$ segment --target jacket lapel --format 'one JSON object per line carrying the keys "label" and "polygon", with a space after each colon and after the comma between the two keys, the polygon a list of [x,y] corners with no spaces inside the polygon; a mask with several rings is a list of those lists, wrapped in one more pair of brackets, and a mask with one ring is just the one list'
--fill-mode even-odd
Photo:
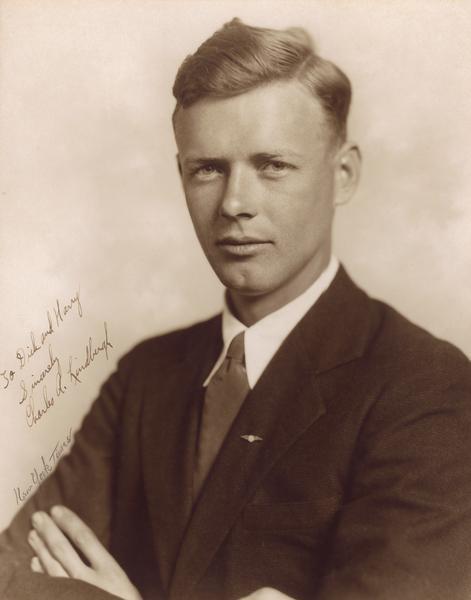
{"label": "jacket lapel", "polygon": [[[258,484],[282,454],[326,411],[316,379],[320,373],[361,356],[368,338],[368,321],[369,299],[350,280],[341,267],[330,287],[288,336],[245,401],[229,432],[199,497],[184,537],[170,585],[170,598],[175,600],[191,596],[192,591],[204,574],[244,506],[253,495]],[[261,437],[262,441],[250,443],[240,437],[252,434]]]}
{"label": "jacket lapel", "polygon": [[[179,546],[192,509],[192,482],[200,399],[202,395],[202,385],[221,348],[220,318],[216,318],[201,326],[197,326],[190,337],[183,340],[177,350],[180,358],[175,362],[175,353],[170,350],[158,358],[159,371],[150,371],[142,420],[142,457],[144,486],[152,529],[152,535],[163,587],[167,588]],[[169,363],[165,365],[167,355]]]}

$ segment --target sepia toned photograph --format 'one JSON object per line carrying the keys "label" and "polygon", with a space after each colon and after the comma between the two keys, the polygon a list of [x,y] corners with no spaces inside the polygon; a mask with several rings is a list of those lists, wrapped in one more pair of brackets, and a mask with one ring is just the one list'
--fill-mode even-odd
{"label": "sepia toned photograph", "polygon": [[0,399],[0,600],[471,600],[471,118],[471,4],[449,0],[86,0],[1,0],[0,7],[0,308],[1,312]]}

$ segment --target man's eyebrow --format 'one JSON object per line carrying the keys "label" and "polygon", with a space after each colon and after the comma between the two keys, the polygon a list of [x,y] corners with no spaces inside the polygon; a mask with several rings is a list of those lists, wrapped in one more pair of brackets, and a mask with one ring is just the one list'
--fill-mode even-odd
{"label": "man's eyebrow", "polygon": [[[291,150],[279,148],[269,152],[261,152],[255,153],[250,156],[251,160],[259,161],[266,160],[272,160],[291,157],[294,158],[302,158],[301,154]],[[208,157],[191,157],[191,156],[183,160],[184,166],[196,166],[210,163],[220,165],[225,164],[229,161],[225,158],[206,156]]]}
{"label": "man's eyebrow", "polygon": [[262,152],[254,154],[251,158],[254,160],[274,160],[282,158],[301,158],[300,154],[291,150],[285,149],[277,149],[271,152]]}
{"label": "man's eyebrow", "polygon": [[196,166],[210,163],[213,164],[221,164],[227,162],[223,159],[214,157],[189,157],[183,160],[183,164],[186,166]]}

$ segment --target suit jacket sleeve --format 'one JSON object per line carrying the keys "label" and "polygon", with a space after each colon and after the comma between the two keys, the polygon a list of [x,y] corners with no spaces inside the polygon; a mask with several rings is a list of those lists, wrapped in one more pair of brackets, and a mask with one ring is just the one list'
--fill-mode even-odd
{"label": "suit jacket sleeve", "polygon": [[128,360],[123,360],[118,369],[102,387],[100,395],[85,418],[81,428],[77,434],[70,454],[60,461],[56,470],[40,487],[35,494],[23,507],[12,521],[9,528],[0,535],[0,597],[9,600],[49,599],[54,597],[71,598],[84,597],[95,600],[109,599],[113,596],[88,584],[70,579],[55,578],[30,572],[30,563],[33,553],[27,542],[27,535],[31,528],[30,519],[32,513],[39,509],[47,511],[55,504],[66,505],[79,515],[94,531],[105,546],[109,548],[110,536],[110,526],[113,515],[113,491],[115,482],[117,435],[124,393],[128,378]]}
{"label": "suit jacket sleeve", "polygon": [[354,462],[348,497],[340,513],[332,540],[320,592],[315,600],[423,600],[442,599],[459,600],[468,598],[471,591],[471,383],[469,362],[463,360],[460,374],[451,376],[441,367],[433,374],[415,375],[413,380],[407,377],[398,385],[385,386],[379,398],[372,407],[364,424]]}

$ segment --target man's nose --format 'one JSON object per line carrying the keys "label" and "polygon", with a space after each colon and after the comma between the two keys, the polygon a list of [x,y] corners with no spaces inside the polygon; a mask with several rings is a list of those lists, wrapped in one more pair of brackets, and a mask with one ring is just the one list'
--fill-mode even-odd
{"label": "man's nose", "polygon": [[257,214],[256,201],[256,186],[250,173],[242,168],[234,168],[227,177],[220,208],[220,214],[225,217],[230,218],[252,218]]}

